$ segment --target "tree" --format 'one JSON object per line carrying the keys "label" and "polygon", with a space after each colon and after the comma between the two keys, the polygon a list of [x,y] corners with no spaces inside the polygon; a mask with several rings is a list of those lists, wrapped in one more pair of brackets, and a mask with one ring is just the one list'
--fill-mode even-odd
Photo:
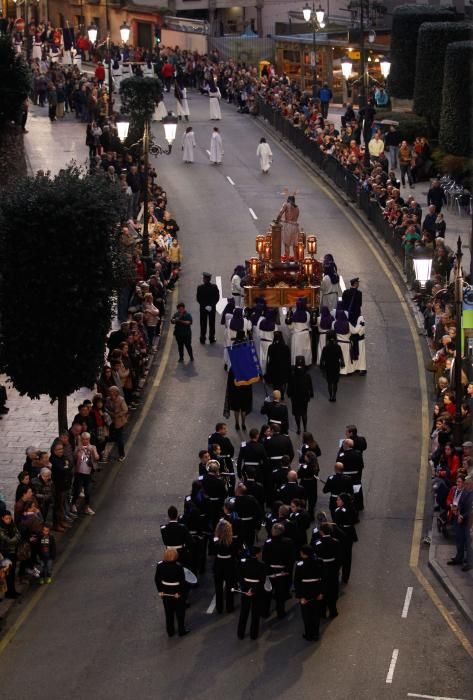
{"label": "tree", "polygon": [[425,22],[442,22],[459,20],[460,16],[451,9],[426,5],[405,5],[394,8],[393,17],[391,40],[391,69],[389,79],[389,92],[395,98],[412,99],[414,91],[418,34],[420,26]]}
{"label": "tree", "polygon": [[17,179],[2,195],[0,206],[0,257],[2,330],[4,343],[2,365],[17,390],[33,399],[45,394],[58,401],[58,421],[60,430],[67,425],[67,396],[83,386],[92,387],[103,365],[105,340],[111,325],[113,294],[119,284],[118,271],[123,265],[123,254],[120,243],[119,221],[122,198],[118,186],[111,185],[99,176],[86,174],[73,165],[54,177],[40,176]]}
{"label": "tree", "polygon": [[122,112],[130,116],[130,126],[128,136],[126,141],[126,145],[130,151],[134,151],[137,158],[141,155],[141,147],[132,147],[139,142],[143,135],[145,121],[150,121],[153,117],[155,106],[162,98],[162,83],[158,78],[152,77],[134,77],[123,80],[120,85],[120,95],[122,106]]}
{"label": "tree", "polygon": [[0,184],[6,184],[12,176],[26,174],[26,165],[23,148],[23,139],[18,126],[21,122],[21,116],[24,102],[31,90],[31,72],[24,60],[15,51],[12,45],[10,36],[0,36]]}
{"label": "tree", "polygon": [[473,25],[466,22],[444,22],[432,23],[428,22],[421,25],[418,36],[414,99],[414,110],[417,114],[425,116],[433,129],[438,132],[440,121],[445,55],[447,47],[452,42],[471,39]]}
{"label": "tree", "polygon": [[440,146],[448,153],[459,156],[467,156],[471,158],[473,145],[471,107],[471,88],[473,77],[473,41],[462,41],[449,44],[446,51],[443,83],[442,104],[439,137]]}

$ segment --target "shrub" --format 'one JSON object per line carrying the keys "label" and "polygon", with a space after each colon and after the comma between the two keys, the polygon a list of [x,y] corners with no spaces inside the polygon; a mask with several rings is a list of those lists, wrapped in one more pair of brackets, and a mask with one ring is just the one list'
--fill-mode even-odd
{"label": "shrub", "polygon": [[442,100],[442,106],[439,135],[439,144],[450,154],[462,156],[471,156],[472,148],[472,139],[471,128],[472,124],[470,99],[473,74],[473,41],[463,41],[450,44],[447,48],[445,59]]}
{"label": "shrub", "polygon": [[391,44],[391,70],[389,78],[389,90],[392,97],[410,99],[414,96],[414,85],[415,79],[417,46],[419,27],[426,22],[442,22],[455,21],[461,18],[453,9],[432,6],[404,5],[396,8],[393,13]]}
{"label": "shrub", "polygon": [[413,113],[399,112],[391,112],[377,111],[376,118],[378,122],[386,119],[399,122],[399,126],[398,129],[402,137],[411,143],[417,136],[430,136],[429,126],[425,118]]}
{"label": "shrub", "polygon": [[414,111],[418,114],[426,117],[433,130],[438,131],[440,123],[441,98],[442,92],[445,55],[448,44],[457,41],[467,40],[471,38],[473,25],[466,22],[446,22],[432,23],[423,23],[419,31],[418,38],[414,98]]}

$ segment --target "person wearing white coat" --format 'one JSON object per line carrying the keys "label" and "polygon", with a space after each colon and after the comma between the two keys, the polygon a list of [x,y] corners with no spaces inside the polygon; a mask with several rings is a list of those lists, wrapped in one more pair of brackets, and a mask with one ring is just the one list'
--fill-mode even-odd
{"label": "person wearing white coat", "polygon": [[182,142],[183,160],[186,163],[194,163],[194,149],[196,145],[194,134],[192,127],[187,127],[186,131],[183,136]]}
{"label": "person wearing white coat", "polygon": [[166,106],[164,102],[164,99],[161,99],[157,105],[155,106],[154,115],[154,120],[157,121],[162,121],[167,115],[168,114]]}
{"label": "person wearing white coat", "polygon": [[210,116],[210,120],[221,120],[222,116],[221,113],[220,104],[221,94],[219,88],[214,84],[216,83],[211,83],[208,88],[209,100]]}
{"label": "person wearing white coat", "polygon": [[295,367],[296,357],[303,356],[307,367],[312,364],[312,355],[310,329],[310,315],[306,308],[306,304],[305,299],[298,299],[296,303],[296,309],[293,315],[290,326],[291,336],[291,364]]}
{"label": "person wearing white coat", "polygon": [[324,275],[321,282],[320,288],[321,306],[327,306],[330,312],[336,307],[338,300],[341,295],[341,288],[339,282],[339,276],[333,263],[324,268]]}
{"label": "person wearing white coat", "polygon": [[264,137],[262,137],[259,144],[257,148],[256,154],[259,159],[261,169],[264,175],[268,173],[272,163],[272,153],[271,149],[269,145]]}
{"label": "person wearing white coat", "polygon": [[353,371],[357,372],[361,375],[365,375],[367,371],[366,358],[365,327],[364,317],[360,315],[357,320],[356,325],[349,324],[351,336],[351,350]]}
{"label": "person wearing white coat", "polygon": [[189,116],[190,114],[187,97],[187,92],[185,87],[180,87],[176,81],[174,93],[176,100],[176,114],[181,121],[183,116],[187,122],[189,120]]}
{"label": "person wearing white coat", "polygon": [[333,329],[336,334],[336,338],[343,354],[344,366],[340,371],[340,374],[344,375],[351,374],[355,371],[352,363],[350,350],[351,346],[350,339],[350,326],[348,320],[344,311],[338,310],[333,324]]}
{"label": "person wearing white coat", "polygon": [[324,346],[325,347],[327,335],[332,329],[333,319],[327,306],[322,306],[320,315],[317,320],[317,327],[319,336],[318,339],[317,364],[320,364],[320,360]]}
{"label": "person wearing white coat", "polygon": [[222,158],[224,153],[223,148],[223,144],[221,136],[217,127],[215,126],[211,137],[210,150],[210,162],[213,164],[218,165],[222,163]]}
{"label": "person wearing white coat", "polygon": [[261,370],[263,375],[266,375],[268,351],[270,345],[274,339],[274,332],[279,329],[276,324],[276,311],[269,309],[265,312],[265,316],[260,317],[254,332],[258,336],[259,342],[259,358]]}
{"label": "person wearing white coat", "polygon": [[232,295],[235,301],[235,306],[239,307],[243,306],[244,298],[244,290],[242,284],[242,280],[245,275],[245,267],[239,264],[234,270],[231,280],[231,289]]}

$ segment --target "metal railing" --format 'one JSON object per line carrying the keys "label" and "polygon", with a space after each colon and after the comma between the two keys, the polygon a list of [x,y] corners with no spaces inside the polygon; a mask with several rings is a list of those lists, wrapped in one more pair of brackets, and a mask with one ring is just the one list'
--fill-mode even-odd
{"label": "metal railing", "polygon": [[263,118],[286,139],[316,165],[347,195],[349,199],[363,211],[376,230],[384,240],[392,249],[395,255],[401,263],[407,275],[412,266],[402,244],[402,239],[388,221],[384,218],[382,209],[379,204],[361,185],[359,178],[356,176],[334,157],[323,152],[317,143],[306,136],[302,130],[293,124],[259,96],[257,97],[258,113]]}

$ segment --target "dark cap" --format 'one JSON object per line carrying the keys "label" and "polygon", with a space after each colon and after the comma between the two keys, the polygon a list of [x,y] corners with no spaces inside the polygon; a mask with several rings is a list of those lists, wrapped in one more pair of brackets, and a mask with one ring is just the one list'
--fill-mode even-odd
{"label": "dark cap", "polygon": [[210,279],[212,277],[211,273],[205,272],[203,272],[202,275],[205,279],[206,278]]}
{"label": "dark cap", "polygon": [[299,548],[299,551],[308,557],[311,557],[313,554],[313,550],[311,546],[307,544],[303,545]]}
{"label": "dark cap", "polygon": [[355,277],[350,280],[350,284],[352,285],[359,282],[360,281],[359,277]]}

